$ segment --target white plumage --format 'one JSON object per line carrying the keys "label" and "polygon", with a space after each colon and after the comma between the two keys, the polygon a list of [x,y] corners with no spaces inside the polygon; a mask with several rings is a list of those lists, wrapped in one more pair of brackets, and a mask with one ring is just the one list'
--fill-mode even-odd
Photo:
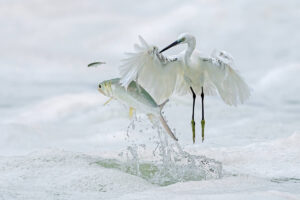
{"label": "white plumage", "polygon": [[128,53],[126,58],[120,67],[121,83],[124,87],[128,86],[132,80],[136,81],[147,90],[152,97],[159,103],[167,99],[175,92],[180,95],[183,95],[190,91],[191,86],[196,94],[200,94],[202,87],[205,95],[214,95],[217,91],[225,103],[229,105],[238,105],[248,99],[250,95],[250,91],[249,87],[238,73],[233,69],[234,65],[233,59],[228,53],[221,51],[215,51],[208,57],[201,55],[199,51],[195,50],[196,41],[194,36],[185,33],[180,35],[176,41],[163,50],[161,52],[171,47],[181,43],[187,43],[187,49],[176,56],[169,58],[161,55],[156,46],[148,45],[144,39],[139,36],[141,45],[135,44],[135,53]]}
{"label": "white plumage", "polygon": [[135,48],[136,52],[132,53],[126,53],[127,58],[122,60],[123,62],[119,69],[120,69],[121,79],[121,83],[125,88],[129,85],[132,80],[134,80],[140,84],[156,101],[159,104],[169,98],[173,92],[176,85],[177,76],[180,70],[180,63],[168,59],[160,55],[157,47],[148,45],[142,37],[139,37],[141,45],[135,44]]}

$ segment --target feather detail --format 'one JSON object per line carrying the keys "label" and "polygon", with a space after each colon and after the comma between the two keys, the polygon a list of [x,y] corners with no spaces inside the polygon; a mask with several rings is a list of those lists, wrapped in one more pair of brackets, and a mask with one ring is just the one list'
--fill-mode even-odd
{"label": "feather detail", "polygon": [[169,98],[173,92],[175,87],[178,71],[180,67],[180,62],[176,59],[170,59],[160,54],[158,48],[154,46],[150,45],[140,36],[139,37],[140,44],[134,45],[135,52],[131,53],[126,53],[126,58],[122,60],[122,64],[119,66],[119,70],[121,77],[120,82],[122,86],[127,87],[133,81],[138,81],[141,86],[146,89],[149,94],[154,98],[157,103],[161,103],[165,100]]}
{"label": "feather detail", "polygon": [[214,50],[211,57],[206,60],[202,58],[203,63],[203,59],[205,63],[205,69],[211,81],[215,86],[219,94],[225,103],[229,105],[236,105],[244,103],[250,96],[250,89],[243,79],[236,70],[233,69],[234,65],[232,56],[225,52]]}

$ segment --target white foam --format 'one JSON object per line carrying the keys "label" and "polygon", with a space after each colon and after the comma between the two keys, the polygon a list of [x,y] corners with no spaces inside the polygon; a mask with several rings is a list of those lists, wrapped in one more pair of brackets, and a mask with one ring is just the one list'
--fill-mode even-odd
{"label": "white foam", "polygon": [[[291,178],[300,179],[300,170],[299,172],[300,164],[300,148],[299,150],[300,142],[300,132],[295,132],[295,133],[286,138],[282,138],[266,142],[256,143],[251,144],[246,146],[232,147],[212,149],[201,149],[201,152],[208,156],[216,159],[220,161],[224,164],[224,170],[234,174],[250,175],[252,176],[272,178]],[[192,152],[196,151],[194,149]]]}
{"label": "white foam", "polygon": [[42,152],[35,152],[25,156],[5,158],[1,156],[0,167],[0,197],[6,199],[48,199],[52,198],[67,199],[78,199],[82,198],[93,199],[105,199],[119,196],[123,194],[140,191],[155,187],[140,178],[111,169],[99,167],[96,163],[99,157],[77,153],[53,150],[47,150]]}

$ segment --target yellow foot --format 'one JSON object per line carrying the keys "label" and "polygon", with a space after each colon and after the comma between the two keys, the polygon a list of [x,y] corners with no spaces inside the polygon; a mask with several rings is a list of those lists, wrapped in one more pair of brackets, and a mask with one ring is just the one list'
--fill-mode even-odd
{"label": "yellow foot", "polygon": [[193,119],[191,122],[193,135],[193,143],[195,143],[195,122]]}
{"label": "yellow foot", "polygon": [[201,120],[202,134],[202,143],[204,140],[204,134],[205,124],[205,120]]}

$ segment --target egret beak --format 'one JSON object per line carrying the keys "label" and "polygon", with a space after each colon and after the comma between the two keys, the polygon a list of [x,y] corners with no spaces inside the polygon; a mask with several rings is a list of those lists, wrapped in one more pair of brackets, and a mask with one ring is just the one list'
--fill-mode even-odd
{"label": "egret beak", "polygon": [[178,45],[178,44],[182,42],[180,40],[176,40],[176,41],[166,47],[159,52],[160,53],[161,53],[174,46]]}

